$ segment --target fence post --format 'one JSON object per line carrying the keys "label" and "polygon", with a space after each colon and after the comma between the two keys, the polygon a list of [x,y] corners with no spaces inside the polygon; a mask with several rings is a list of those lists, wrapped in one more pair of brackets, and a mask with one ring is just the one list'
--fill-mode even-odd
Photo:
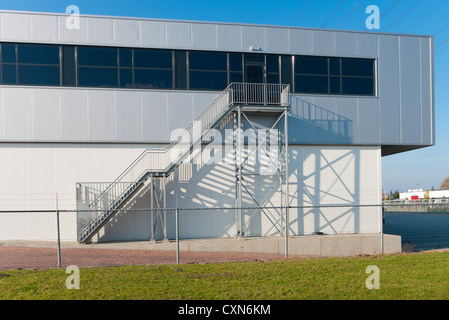
{"label": "fence post", "polygon": [[383,214],[385,213],[383,203],[381,206],[381,224],[380,228],[381,244],[381,253],[383,256],[384,252],[384,232],[383,234],[384,219],[385,215]]}
{"label": "fence post", "polygon": [[58,199],[58,195],[56,192],[56,208],[57,226],[57,241],[58,263],[58,267],[61,267],[61,257],[60,238],[60,227],[59,216]]}
{"label": "fence post", "polygon": [[180,261],[179,260],[179,210],[180,209],[176,208],[176,260],[178,265]]}

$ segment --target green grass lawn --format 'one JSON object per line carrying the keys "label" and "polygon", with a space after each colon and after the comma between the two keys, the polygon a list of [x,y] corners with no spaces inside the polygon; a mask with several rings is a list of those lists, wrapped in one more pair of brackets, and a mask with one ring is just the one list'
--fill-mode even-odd
{"label": "green grass lawn", "polygon": [[[111,267],[107,268],[80,268],[80,289],[66,289],[66,268],[45,270],[22,270],[0,271],[0,300],[24,299],[71,300],[86,299],[105,300],[113,299],[136,300],[150,299],[175,300],[183,299],[192,300],[220,300],[224,299],[239,300],[329,300],[333,299],[344,300],[368,299],[385,300],[411,300],[416,299],[449,300],[449,252],[431,252],[426,253],[344,258],[329,258],[232,263]],[[366,278],[371,275],[364,272],[369,265],[376,265],[380,271],[380,289],[366,289]]]}

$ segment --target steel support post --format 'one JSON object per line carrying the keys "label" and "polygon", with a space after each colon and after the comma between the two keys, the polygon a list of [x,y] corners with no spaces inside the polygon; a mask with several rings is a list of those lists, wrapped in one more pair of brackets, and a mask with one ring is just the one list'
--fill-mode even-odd
{"label": "steel support post", "polygon": [[155,240],[154,231],[154,179],[153,175],[151,175],[150,180],[150,216],[151,234],[151,240]]}
{"label": "steel support post", "polygon": [[164,224],[163,228],[164,236],[164,240],[168,239],[167,238],[167,204],[166,199],[167,201],[166,194],[166,175],[164,175],[163,178],[163,201],[164,213],[163,224]]}
{"label": "steel support post", "polygon": [[285,206],[285,256],[288,257],[288,238],[289,232],[288,234],[289,214],[289,176],[288,161],[289,157],[288,148],[288,110],[289,109],[285,108],[284,113],[284,150],[285,154],[284,158],[285,164],[285,172],[284,170],[285,178]]}
{"label": "steel support post", "polygon": [[241,108],[240,106],[237,108],[238,112],[238,134],[237,149],[238,173],[238,204],[239,220],[238,218],[239,224],[239,232],[240,236],[244,236],[243,231],[243,227],[242,204],[242,138],[241,115]]}

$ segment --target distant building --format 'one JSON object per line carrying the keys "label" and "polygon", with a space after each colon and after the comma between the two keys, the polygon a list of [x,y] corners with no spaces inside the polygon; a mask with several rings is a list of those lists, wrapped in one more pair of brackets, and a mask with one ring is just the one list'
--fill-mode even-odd
{"label": "distant building", "polygon": [[[426,191],[422,189],[411,189],[413,190],[409,190],[406,192],[401,192],[400,195],[399,199],[402,200],[417,200],[424,199],[425,197]],[[429,192],[429,198],[434,200],[445,199],[443,198],[449,199],[449,190],[432,190],[427,192]]]}

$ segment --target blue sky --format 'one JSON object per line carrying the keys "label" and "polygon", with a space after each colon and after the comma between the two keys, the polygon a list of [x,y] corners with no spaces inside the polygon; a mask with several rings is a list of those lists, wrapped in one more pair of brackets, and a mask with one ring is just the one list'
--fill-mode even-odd
{"label": "blue sky", "polygon": [[64,0],[39,1],[33,0],[0,0],[0,10],[15,10],[65,13],[65,8],[70,5],[78,6],[81,14],[104,15],[172,19],[246,23],[322,28],[370,31],[365,28],[365,21],[368,16],[365,12],[366,6],[375,5],[380,9],[380,32],[404,33],[434,35],[435,43],[436,146],[395,155],[382,158],[383,176],[383,189],[404,190],[417,187],[426,188],[438,188],[443,179],[449,175],[449,111],[447,107],[449,100],[449,0],[293,0],[246,0],[208,1],[176,0],[155,1],[151,0],[106,1]]}

